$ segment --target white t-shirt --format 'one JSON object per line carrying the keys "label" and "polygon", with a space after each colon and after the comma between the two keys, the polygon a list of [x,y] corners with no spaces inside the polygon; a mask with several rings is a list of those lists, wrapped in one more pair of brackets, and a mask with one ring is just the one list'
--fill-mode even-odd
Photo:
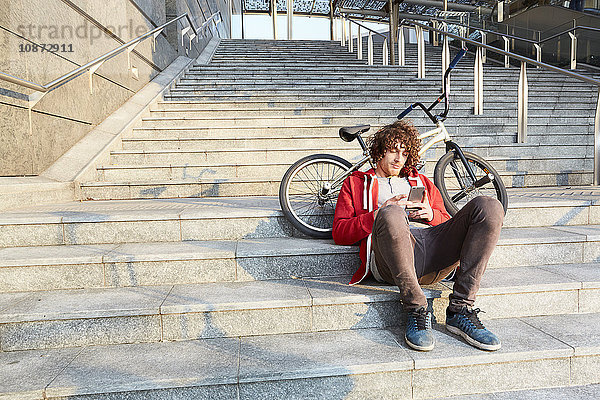
{"label": "white t-shirt", "polygon": [[401,178],[397,176],[391,177],[377,177],[378,183],[378,207],[381,207],[386,201],[392,197],[399,195],[408,195],[411,187],[407,177]]}

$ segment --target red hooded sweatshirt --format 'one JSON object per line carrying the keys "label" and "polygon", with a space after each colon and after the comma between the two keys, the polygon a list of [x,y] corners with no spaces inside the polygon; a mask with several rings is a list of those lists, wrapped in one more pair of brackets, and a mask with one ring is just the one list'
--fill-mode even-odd
{"label": "red hooded sweatshirt", "polygon": [[[345,180],[339,194],[335,211],[332,234],[335,243],[342,245],[350,245],[359,243],[360,247],[359,254],[361,263],[358,269],[354,274],[350,282],[351,285],[359,283],[370,275],[369,264],[371,252],[371,234],[374,222],[374,213],[378,206],[378,182],[376,178],[374,168],[366,172],[355,171]],[[433,226],[443,223],[451,218],[444,206],[443,200],[439,191],[427,177],[418,173],[415,168],[408,177],[409,185],[414,186],[422,185],[426,187],[428,199],[433,211],[433,219],[426,224]]]}

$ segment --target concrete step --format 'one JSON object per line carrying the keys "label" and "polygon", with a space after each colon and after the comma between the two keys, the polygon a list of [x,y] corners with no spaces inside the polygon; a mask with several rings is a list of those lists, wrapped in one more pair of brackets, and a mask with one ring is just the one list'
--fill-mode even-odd
{"label": "concrete step", "polygon": [[592,400],[600,397],[600,384],[591,384],[587,385],[583,385],[563,387],[509,391],[500,392],[485,394],[454,396],[443,398],[449,400],[460,398],[466,400],[526,400],[537,399],[558,400],[566,398],[575,398],[583,400]]}
{"label": "concrete step", "polygon": [[[596,368],[600,352],[595,327],[600,321],[598,313],[502,319],[490,321],[485,324],[502,338],[503,346],[498,352],[486,353],[469,346],[436,323],[434,332],[437,343],[435,351],[423,353],[411,350],[403,343],[403,329],[367,329],[167,342],[82,347],[1,353],[2,376],[8,377],[1,389],[6,397],[28,396],[61,399],[77,396],[81,398],[122,397],[133,399],[164,396],[221,399],[231,399],[280,398],[301,399],[308,393],[318,393],[325,398],[384,398],[391,393],[398,394],[397,398],[415,399],[430,398],[433,392],[438,397],[487,393],[498,391],[592,384],[598,382],[600,377]],[[455,379],[467,370],[470,379]]]}
{"label": "concrete step", "polygon": [[[272,127],[299,127],[315,125],[353,126],[359,123],[379,126],[393,122],[395,119],[393,115],[379,115],[375,114],[358,116],[348,115],[287,115],[270,117],[266,116],[248,116],[242,115],[230,116],[189,115],[150,116],[143,118],[141,124],[141,128],[150,127],[158,128],[165,127],[192,127],[196,126],[211,127],[235,126],[242,127],[257,127],[261,126]],[[469,116],[468,121],[454,119],[448,122],[447,127],[465,126],[487,126],[492,127],[496,126],[517,125],[517,116],[511,114],[503,116]],[[568,125],[575,124],[581,126],[593,126],[594,115],[585,116],[554,116],[544,115],[536,118],[532,123],[539,124],[545,119],[553,125]],[[418,122],[427,127],[425,118],[419,118]],[[533,119],[533,115],[528,118]]]}
{"label": "concrete step", "polygon": [[[272,144],[274,140],[283,147],[293,147],[302,148],[313,147],[317,144],[324,148],[338,147],[345,144],[334,132],[325,133],[319,132],[296,134],[294,130],[282,129],[277,135],[257,130],[254,134],[236,134],[236,131],[207,133],[201,130],[197,132],[192,129],[154,129],[134,128],[133,135],[122,138],[123,150],[138,149],[167,149],[172,148],[205,150],[222,149],[226,147],[240,148],[265,147],[265,144]],[[453,140],[462,145],[478,145],[515,144],[516,132],[500,132],[490,135],[479,129],[473,129],[462,135],[452,134]],[[593,144],[593,135],[553,132],[546,134],[538,132],[529,132],[526,141],[526,145],[553,144],[570,144],[589,145]],[[416,128],[420,130],[428,129],[428,126],[415,123]],[[451,130],[456,129],[450,126]]]}
{"label": "concrete step", "polygon": [[[363,76],[356,76],[352,74],[332,73],[326,75],[305,73],[296,75],[276,75],[264,73],[260,75],[252,74],[227,74],[223,72],[219,74],[210,74],[206,73],[199,75],[187,75],[178,80],[178,86],[194,85],[205,86],[211,85],[215,86],[235,84],[244,85],[296,85],[303,86],[313,84],[319,84],[341,86],[345,84],[356,84],[365,85],[372,83],[382,86],[391,85],[415,86],[420,83],[425,87],[429,86],[439,88],[440,81],[431,79],[409,80],[399,74],[391,75],[364,74]],[[537,76],[527,81],[537,91],[546,88],[557,89],[561,87],[575,89],[592,90],[592,86],[583,82],[566,82],[558,81],[554,86],[545,76]],[[502,81],[506,87],[513,89],[518,88],[518,79],[511,79],[507,81],[507,78],[519,78],[512,75],[498,76],[490,74],[484,77],[484,89],[489,84],[496,84]],[[452,87],[473,87],[473,76],[466,73],[453,75],[451,82]],[[493,91],[499,88],[491,86],[487,89]]]}
{"label": "concrete step", "polygon": [[[223,180],[248,178],[281,179],[294,160],[289,160],[286,162],[274,163],[255,163],[251,161],[234,163],[195,164],[191,163],[177,164],[147,165],[105,165],[97,168],[97,181],[104,182],[123,182],[153,180],[157,181],[172,180],[181,181],[206,178]],[[509,159],[487,159],[496,170],[501,174],[505,172],[514,172],[545,171],[564,174],[576,171],[593,171],[593,158],[579,158],[575,159],[558,157],[551,158],[523,157],[516,157]],[[430,158],[425,162],[425,166],[420,172],[428,176],[432,176],[438,158]]]}
{"label": "concrete step", "polygon": [[[274,103],[285,101],[297,101],[298,103],[320,101],[326,102],[343,100],[347,102],[352,101],[356,104],[367,103],[372,100],[398,101],[399,98],[404,99],[419,100],[413,96],[412,92],[373,92],[366,94],[362,91],[343,91],[293,91],[289,90],[283,91],[244,91],[240,92],[226,91],[205,91],[197,92],[186,90],[182,91],[173,91],[164,96],[167,101],[229,102],[254,100],[264,102]],[[546,103],[554,107],[558,104],[570,104],[572,100],[578,103],[582,101],[574,96],[557,97],[552,95],[541,94],[538,96],[530,95],[531,101]],[[512,108],[517,98],[515,92],[508,92],[503,96],[488,97],[485,104],[510,104]],[[467,91],[453,94],[452,104],[457,103],[471,104],[473,96],[471,92]],[[428,95],[426,99],[433,101],[435,96]],[[581,103],[590,107],[590,101]],[[406,106],[411,104],[407,101]]]}
{"label": "concrete step", "polygon": [[[176,126],[159,128],[147,127],[133,129],[133,138],[177,139],[210,138],[221,138],[226,139],[250,137],[258,138],[277,137],[296,137],[317,138],[322,137],[339,138],[339,129],[345,125],[314,125],[293,127],[275,126],[240,127],[234,126],[212,127],[195,126],[187,127]],[[590,130],[589,124],[573,122],[572,127],[550,123],[541,123],[529,122],[528,127],[526,145],[535,145],[539,143],[552,143],[557,141],[552,138],[557,137],[572,136],[564,143],[590,143],[594,134]],[[497,139],[501,141],[512,137],[511,143],[516,142],[517,134],[516,126],[490,128],[483,125],[473,125],[478,120],[471,120],[472,123],[456,124],[449,124],[447,128],[450,134],[458,143],[462,144],[461,140],[469,140],[474,137],[480,137],[487,134],[489,139],[489,143],[493,143]],[[431,125],[421,124],[415,122],[416,127],[421,131],[431,128]],[[370,133],[379,129],[383,125],[372,125]],[[357,118],[354,124],[348,126],[358,125],[364,120]]]}
{"label": "concrete step", "polygon": [[[404,319],[397,287],[374,282],[353,286],[347,285],[350,276],[312,279],[306,278],[243,282],[168,285],[144,287],[61,290],[11,294],[0,313],[0,340],[3,352],[79,346],[186,340],[292,333],[299,333],[399,326]],[[482,320],[548,315],[600,312],[600,274],[597,263],[588,264],[514,268],[488,271],[483,279],[477,305],[487,311]],[[438,323],[444,323],[451,284],[444,283],[425,287]],[[80,333],[85,326],[87,335]]]}
{"label": "concrete step", "polygon": [[[214,150],[195,150],[173,149],[143,150],[120,150],[111,152],[111,164],[124,165],[200,165],[206,164],[211,165],[222,163],[230,165],[243,164],[245,160],[252,160],[252,163],[291,163],[305,156],[325,152],[338,155],[351,161],[362,159],[362,152],[350,143],[345,143],[340,140],[336,147],[315,146],[309,147],[267,148],[218,148]],[[476,154],[484,158],[515,160],[534,157],[539,158],[550,157],[548,158],[567,157],[588,158],[593,155],[593,146],[584,144],[562,145],[545,144],[541,145],[512,143],[512,144],[461,146],[465,150]],[[426,158],[437,159],[445,153],[444,149],[438,146],[426,152]]]}
{"label": "concrete step", "polygon": [[[389,85],[375,86],[366,84],[362,86],[349,84],[345,85],[341,84],[331,85],[318,84],[301,86],[292,84],[285,86],[281,85],[277,86],[268,84],[260,86],[253,85],[243,86],[232,85],[228,87],[224,85],[204,87],[197,85],[177,85],[171,89],[167,97],[187,95],[212,95],[251,94],[255,97],[260,96],[286,95],[295,94],[304,95],[317,94],[323,95],[353,96],[359,99],[367,97],[398,96],[402,99],[412,95],[416,88],[405,88]],[[555,99],[555,101],[566,101],[581,94],[581,90],[570,90],[566,89],[559,92],[531,92],[529,98],[542,98]],[[504,96],[517,99],[517,90],[509,87],[499,87],[491,91],[487,90],[486,101],[493,102],[500,100]],[[473,90],[464,90],[453,92],[453,101],[462,101],[464,97],[471,102]],[[433,85],[430,92],[424,91],[426,98],[433,100],[440,93]],[[583,93],[587,97],[591,97],[587,93]]]}
{"label": "concrete step", "polygon": [[[200,135],[210,135],[230,137],[234,135],[264,136],[291,135],[324,135],[337,136],[340,128],[346,126],[352,126],[367,122],[363,119],[349,118],[346,122],[354,122],[350,124],[323,124],[327,119],[316,125],[305,125],[287,126],[283,123],[253,126],[249,125],[228,125],[213,127],[196,124],[192,126],[183,124],[174,126],[152,127],[148,126],[132,130],[136,132],[153,132],[158,135],[169,136],[174,134],[180,137],[192,137]],[[499,132],[503,135],[513,133],[516,142],[517,124],[500,124],[490,127],[485,118],[473,118],[463,123],[449,123],[447,127],[451,136],[465,136],[480,135],[487,132],[494,135]],[[551,119],[547,121],[529,121],[527,133],[533,135],[543,134],[549,132],[556,134],[586,135],[593,134],[593,126],[586,122],[581,122],[573,119],[568,126],[555,123]],[[371,126],[372,133],[384,125],[394,121],[392,118],[382,118],[383,123]],[[431,125],[416,124],[418,129],[431,128]]]}
{"label": "concrete step", "polygon": [[[205,134],[201,130],[196,136],[192,130],[156,130],[135,129],[133,135],[122,139],[123,150],[157,150],[162,149],[213,150],[235,148],[265,148],[275,143],[282,148],[295,148],[299,149],[314,148],[320,148],[327,152],[330,148],[353,147],[358,150],[358,144],[343,142],[338,135],[318,133],[308,134],[295,134],[294,129],[282,129],[279,134],[257,134],[236,135],[235,131],[230,132]],[[474,129],[463,135],[452,134],[453,140],[463,146],[484,146],[507,145],[519,147],[515,142],[515,133],[509,132],[499,132],[492,136],[483,131]],[[532,133],[527,136],[525,146],[553,145],[557,144],[570,145],[593,145],[593,134],[571,134],[558,132],[551,134]],[[523,158],[517,154],[513,154],[513,158]],[[428,128],[416,126],[421,130]]]}
{"label": "concrete step", "polygon": [[[306,99],[298,101],[274,101],[255,99],[249,99],[229,103],[222,101],[160,101],[151,111],[184,110],[209,110],[217,112],[229,110],[239,112],[246,110],[271,110],[275,111],[282,110],[327,110],[345,112],[357,110],[380,110],[384,112],[392,110],[397,113],[405,108],[406,104],[395,99],[374,99],[368,102],[358,102],[353,99],[333,99],[326,101],[315,99]],[[545,99],[530,99],[528,109],[531,113],[541,109],[553,113],[562,113],[562,109],[553,109],[556,102]],[[491,111],[504,111],[503,116],[511,109],[508,102],[500,103],[484,102],[484,113]],[[450,119],[457,112],[473,109],[469,102],[451,102]],[[579,109],[575,110],[568,110],[577,115],[581,113],[588,116],[589,111]],[[577,104],[589,105],[585,98],[580,98]],[[516,110],[516,104],[511,108]]]}
{"label": "concrete step", "polygon": [[[171,242],[190,240],[234,240],[247,238],[288,237],[295,234],[283,216],[276,197],[220,197],[213,198],[166,199],[69,203],[10,212],[0,213],[0,247],[112,243],[122,243],[164,241]],[[561,189],[509,189],[509,208],[505,221],[504,227],[546,227],[572,225],[600,224],[600,207],[596,206],[597,191],[587,186]]]}
{"label": "concrete step", "polygon": [[[185,180],[151,180],[116,182],[89,182],[81,184],[82,197],[86,200],[121,200],[144,199],[195,198],[241,197],[254,196],[277,196],[281,178],[254,178],[248,177],[221,179],[212,177],[207,171],[205,177],[188,176]],[[593,180],[593,172],[588,170],[576,170],[571,169],[564,171],[506,171],[498,172],[506,188],[529,188],[591,185]]]}
{"label": "concrete step", "polygon": [[[226,80],[247,79],[254,78],[271,81],[286,80],[320,79],[363,80],[371,80],[379,77],[385,80],[391,80],[407,84],[422,82],[427,85],[436,83],[441,86],[441,68],[434,66],[426,67],[426,74],[424,78],[418,79],[415,75],[416,65],[383,67],[377,66],[353,65],[352,69],[343,67],[338,64],[330,66],[326,69],[312,65],[302,65],[288,64],[284,66],[270,65],[254,65],[250,64],[243,68],[231,65],[208,65],[190,69],[182,79],[187,80]],[[484,71],[484,83],[499,82],[503,80],[507,83],[518,81],[519,69],[492,68],[486,67]],[[473,82],[473,68],[463,68],[457,67],[453,72],[451,78],[451,84],[458,82]],[[553,77],[558,85],[563,86],[573,85],[593,89],[590,85],[577,79],[555,75]],[[531,87],[539,83],[547,83],[552,77],[548,74],[528,71],[528,83]]]}

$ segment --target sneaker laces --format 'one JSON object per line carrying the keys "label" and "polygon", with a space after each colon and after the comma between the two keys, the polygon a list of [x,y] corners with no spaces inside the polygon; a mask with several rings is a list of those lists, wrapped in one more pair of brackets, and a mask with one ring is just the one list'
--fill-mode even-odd
{"label": "sneaker laces", "polygon": [[485,312],[478,308],[472,310],[464,309],[463,313],[468,319],[475,327],[477,329],[485,329],[484,325],[483,325],[478,316],[480,312],[486,313]]}
{"label": "sneaker laces", "polygon": [[430,324],[430,320],[428,317],[428,313],[426,309],[424,308],[420,308],[410,313],[411,315],[414,319],[417,330],[425,330],[431,327]]}

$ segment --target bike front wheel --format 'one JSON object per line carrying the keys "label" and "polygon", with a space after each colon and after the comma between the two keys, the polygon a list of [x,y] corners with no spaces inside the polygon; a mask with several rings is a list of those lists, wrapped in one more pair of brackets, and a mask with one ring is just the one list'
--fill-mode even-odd
{"label": "bike front wheel", "polygon": [[505,186],[496,170],[484,159],[472,153],[467,152],[463,152],[469,166],[475,176],[475,180],[472,179],[465,166],[458,155],[455,151],[450,151],[440,158],[436,165],[434,173],[434,182],[436,186],[440,191],[447,211],[453,216],[467,203],[472,199],[478,196],[484,195],[496,198],[502,203],[505,214],[508,206],[508,197]]}
{"label": "bike front wheel", "polygon": [[312,237],[323,238],[330,238],[333,224],[333,218],[338,195],[342,185],[343,179],[334,186],[330,185],[344,175],[353,166],[350,162],[338,156],[326,154],[315,154],[300,159],[287,170],[280,185],[279,194],[279,199],[282,210],[287,219],[301,232]]}

